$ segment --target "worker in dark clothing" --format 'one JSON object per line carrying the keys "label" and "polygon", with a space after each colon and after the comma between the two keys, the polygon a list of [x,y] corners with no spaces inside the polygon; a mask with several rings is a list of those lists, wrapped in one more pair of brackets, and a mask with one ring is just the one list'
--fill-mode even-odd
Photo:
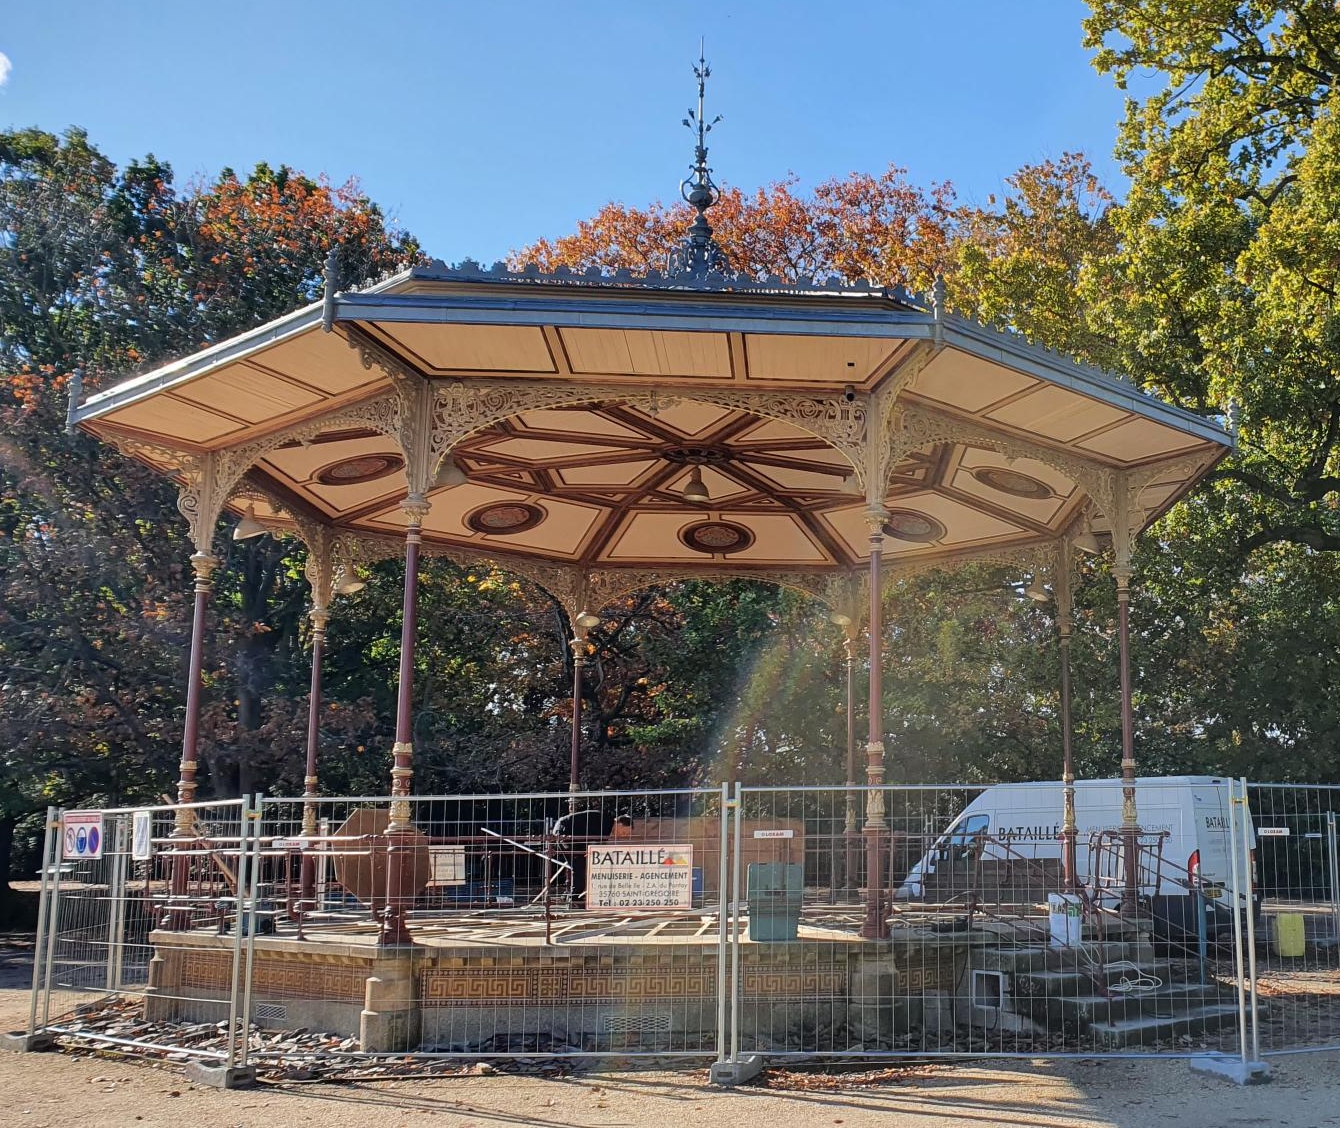
{"label": "worker in dark clothing", "polygon": [[587,881],[587,849],[588,845],[602,843],[608,838],[615,823],[615,816],[598,809],[571,811],[555,821],[553,832],[558,841],[559,857],[570,866],[571,880],[569,890],[569,898],[575,903],[585,896]]}

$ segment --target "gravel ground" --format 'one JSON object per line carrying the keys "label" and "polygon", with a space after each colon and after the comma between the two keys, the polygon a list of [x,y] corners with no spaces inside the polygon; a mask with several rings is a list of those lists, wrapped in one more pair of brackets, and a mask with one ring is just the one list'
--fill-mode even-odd
{"label": "gravel ground", "polygon": [[[1185,1062],[1013,1063],[922,1067],[834,1077],[808,1073],[771,1073],[767,1085],[723,1092],[710,1087],[701,1073],[625,1073],[548,1078],[505,1074],[375,1083],[289,1084],[228,1093],[194,1087],[172,1069],[82,1054],[31,1054],[0,1054],[1,1124],[24,1128],[85,1128],[89,1125],[158,1128],[279,1128],[316,1123],[325,1128],[395,1128],[432,1122],[453,1128],[644,1126],[759,1128],[836,1125],[858,1128],[944,1128],[948,1124],[988,1128],[1143,1128],[1156,1125],[1202,1128],[1273,1125],[1309,1128],[1340,1127],[1340,1053],[1277,1058],[1273,1084],[1245,1089],[1193,1074]],[[14,1029],[26,1021],[30,953],[19,943],[0,947],[0,1029]]]}

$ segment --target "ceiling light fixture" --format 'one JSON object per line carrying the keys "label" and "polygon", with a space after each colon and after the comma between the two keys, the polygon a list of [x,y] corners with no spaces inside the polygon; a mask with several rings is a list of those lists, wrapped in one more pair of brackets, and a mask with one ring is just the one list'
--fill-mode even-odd
{"label": "ceiling light fixture", "polygon": [[253,504],[249,503],[244,514],[239,520],[233,532],[232,539],[237,541],[250,539],[267,534],[268,529],[260,523],[256,516]]}
{"label": "ceiling light fixture", "polygon": [[366,587],[366,583],[360,580],[354,575],[351,574],[348,578],[343,579],[336,583],[333,589],[335,595],[352,595],[362,590]]}
{"label": "ceiling light fixture", "polygon": [[469,481],[468,476],[452,455],[448,454],[442,460],[434,477],[433,488],[450,488],[465,484]]}
{"label": "ceiling light fixture", "polygon": [[1075,547],[1084,552],[1091,555],[1096,554],[1100,551],[1100,547],[1097,537],[1090,531],[1086,530],[1075,537],[1072,542]]}
{"label": "ceiling light fixture", "polygon": [[1023,590],[1026,597],[1035,602],[1040,603],[1044,603],[1050,600],[1050,594],[1042,584],[1035,578],[1027,583]]}
{"label": "ceiling light fixture", "polygon": [[686,501],[697,503],[705,503],[711,500],[710,495],[703,481],[700,467],[694,466],[688,480],[681,491],[682,498]]}

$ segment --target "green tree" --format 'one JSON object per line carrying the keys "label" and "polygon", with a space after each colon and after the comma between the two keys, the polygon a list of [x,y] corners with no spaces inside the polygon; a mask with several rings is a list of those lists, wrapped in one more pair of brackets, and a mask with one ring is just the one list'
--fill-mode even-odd
{"label": "green tree", "polygon": [[[60,138],[34,129],[0,133],[0,465],[0,819],[0,875],[9,873],[9,846],[16,827],[48,803],[151,799],[170,787],[179,736],[187,610],[186,544],[170,485],[109,447],[64,431],[65,399],[76,370],[89,390],[310,301],[318,286],[325,247],[340,246],[342,268],[350,281],[378,274],[418,252],[351,183],[336,190],[287,170],[260,166],[245,182],[227,173],[215,184],[177,192],[170,168],[150,157],[117,170],[77,129]],[[301,552],[291,541],[234,547],[216,605],[214,693],[204,757],[216,767],[215,790],[226,794],[246,784],[250,752],[274,747],[263,731],[298,712],[293,698],[304,692],[298,624],[302,608]]]}
{"label": "green tree", "polygon": [[1142,579],[1155,611],[1170,611],[1186,627],[1180,641],[1158,639],[1147,655],[1158,664],[1149,681],[1178,722],[1171,730],[1151,726],[1150,736],[1165,743],[1180,731],[1178,758],[1225,765],[1268,764],[1275,775],[1314,777],[1334,755],[1336,731],[1329,688],[1340,673],[1334,614],[1334,552],[1340,548],[1340,327],[1334,303],[1340,256],[1340,97],[1335,84],[1340,53],[1340,13],[1329,3],[1164,3],[1151,0],[1094,0],[1084,29],[1097,66],[1124,87],[1134,73],[1152,93],[1129,101],[1117,148],[1132,182],[1126,200],[1110,214],[1118,248],[1092,265],[1085,282],[1095,330],[1110,339],[1122,366],[1147,386],[1192,410],[1218,414],[1237,404],[1240,448],[1172,518],[1142,557]]}

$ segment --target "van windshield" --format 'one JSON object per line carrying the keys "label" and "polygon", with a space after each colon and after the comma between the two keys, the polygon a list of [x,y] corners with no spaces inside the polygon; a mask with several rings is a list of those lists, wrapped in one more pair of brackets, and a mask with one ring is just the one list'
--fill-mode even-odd
{"label": "van windshield", "polygon": [[988,814],[977,813],[965,816],[956,823],[947,836],[944,845],[944,853],[951,858],[961,858],[968,855],[977,836],[984,834],[988,831],[990,822]]}

